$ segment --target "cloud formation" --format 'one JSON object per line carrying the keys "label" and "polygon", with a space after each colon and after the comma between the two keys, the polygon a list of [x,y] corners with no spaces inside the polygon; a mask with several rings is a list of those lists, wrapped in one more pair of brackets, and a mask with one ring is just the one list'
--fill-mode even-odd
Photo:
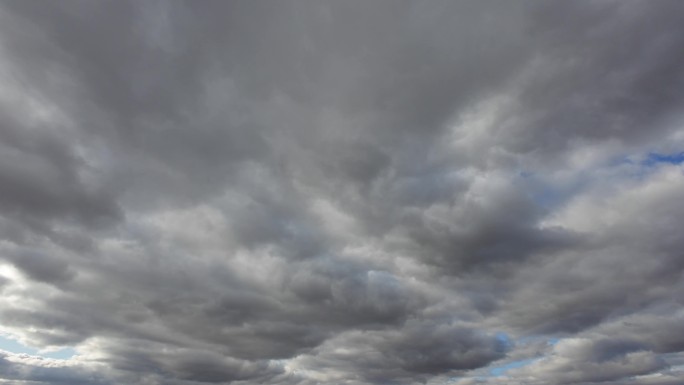
{"label": "cloud formation", "polygon": [[672,385],[684,382],[684,237],[683,172],[684,32],[681,1],[384,1],[68,1],[56,2],[19,1],[0,4],[0,332],[38,349],[74,348],[78,355],[64,361],[0,350],[0,383],[178,385],[205,384],[435,384]]}

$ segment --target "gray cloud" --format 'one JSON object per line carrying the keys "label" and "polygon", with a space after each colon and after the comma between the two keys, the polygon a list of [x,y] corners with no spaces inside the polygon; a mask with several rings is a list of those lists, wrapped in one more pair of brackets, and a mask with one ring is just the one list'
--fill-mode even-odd
{"label": "gray cloud", "polygon": [[57,360],[47,359],[25,355],[12,354],[0,350],[0,367],[3,377],[2,376],[3,383],[13,383],[8,381],[17,381],[32,383],[93,385],[100,384],[110,384],[114,383],[97,373],[97,369],[91,365],[74,363],[66,364]]}
{"label": "gray cloud", "polygon": [[[49,3],[25,1],[0,4],[0,310],[0,332],[39,349],[75,348],[79,355],[65,361],[2,352],[0,381],[84,384],[417,384],[674,384],[683,379],[682,302],[682,159],[684,139],[680,106],[683,100],[681,2],[668,0],[646,6],[643,2],[362,1],[192,2],[68,1]],[[492,369],[525,362],[497,377]]]}

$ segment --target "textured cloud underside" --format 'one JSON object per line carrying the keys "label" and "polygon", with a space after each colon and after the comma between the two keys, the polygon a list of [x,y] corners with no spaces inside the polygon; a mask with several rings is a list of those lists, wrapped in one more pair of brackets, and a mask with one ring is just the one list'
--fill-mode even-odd
{"label": "textured cloud underside", "polygon": [[173,385],[222,384],[361,384],[672,385],[684,383],[684,108],[684,1],[313,1],[26,1],[0,3],[0,333],[37,349],[74,348],[78,355],[62,361],[0,350],[0,383]]}

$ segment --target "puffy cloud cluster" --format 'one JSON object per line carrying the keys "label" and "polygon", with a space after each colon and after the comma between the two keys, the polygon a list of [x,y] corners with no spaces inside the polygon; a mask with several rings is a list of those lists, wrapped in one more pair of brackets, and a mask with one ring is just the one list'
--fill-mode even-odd
{"label": "puffy cloud cluster", "polygon": [[17,1],[0,4],[0,331],[38,349],[74,348],[79,354],[66,361],[6,352],[0,353],[0,383],[185,385],[198,384],[381,384],[672,385],[684,382],[684,204],[684,114],[684,32],[681,1],[380,1],[68,1],[58,2]]}

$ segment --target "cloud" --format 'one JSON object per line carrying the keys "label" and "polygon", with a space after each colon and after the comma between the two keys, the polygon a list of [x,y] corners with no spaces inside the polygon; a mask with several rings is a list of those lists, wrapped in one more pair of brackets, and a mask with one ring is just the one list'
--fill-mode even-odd
{"label": "cloud", "polygon": [[[576,2],[326,1],[293,0],[268,3],[241,2],[75,1],[55,3],[11,2],[0,7],[0,331],[36,349],[74,348],[78,355],[66,361],[6,353],[0,357],[0,381],[84,384],[417,384],[675,384],[682,379],[682,239],[683,165],[678,160],[684,148],[681,106],[683,98],[681,3],[673,0],[647,6],[633,1]],[[498,378],[491,369],[524,361]]]}
{"label": "cloud", "polygon": [[23,382],[28,381],[37,383],[60,384],[82,384],[86,385],[105,384],[113,383],[97,372],[97,368],[88,363],[68,363],[61,360],[56,360],[22,354],[14,354],[0,350],[0,368],[3,374],[2,380],[10,380]]}

